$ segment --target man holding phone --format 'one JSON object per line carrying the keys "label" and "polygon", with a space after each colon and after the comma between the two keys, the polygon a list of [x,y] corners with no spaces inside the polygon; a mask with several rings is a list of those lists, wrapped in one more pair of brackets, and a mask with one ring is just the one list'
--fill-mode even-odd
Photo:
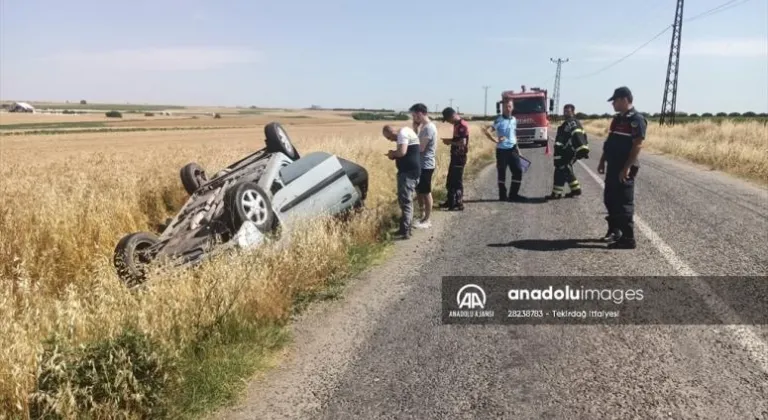
{"label": "man holding phone", "polygon": [[400,239],[410,239],[413,215],[413,196],[421,175],[420,141],[415,131],[410,127],[403,127],[398,129],[390,125],[385,125],[382,130],[383,136],[397,145],[397,149],[388,151],[386,155],[390,160],[395,160],[397,171],[397,195],[402,214],[400,222],[400,228],[397,234]]}
{"label": "man holding phone", "polygon": [[450,160],[446,182],[446,186],[448,195],[446,202],[441,203],[440,207],[446,208],[451,211],[455,210],[460,211],[464,211],[463,198],[463,175],[468,156],[469,131],[470,132],[468,123],[452,107],[447,107],[442,111],[443,121],[451,123],[453,127],[453,136],[450,138],[442,138],[443,143],[450,146]]}

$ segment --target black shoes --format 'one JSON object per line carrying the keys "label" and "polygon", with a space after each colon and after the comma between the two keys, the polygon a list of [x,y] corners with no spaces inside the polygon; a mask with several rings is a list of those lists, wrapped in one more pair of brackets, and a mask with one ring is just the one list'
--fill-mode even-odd
{"label": "black shoes", "polygon": [[616,241],[608,244],[607,249],[636,249],[636,242],[634,238],[628,238],[624,237]]}
{"label": "black shoes", "polygon": [[576,189],[578,190],[572,190],[568,193],[565,196],[565,197],[570,198],[572,198],[580,196],[582,193],[581,189]]}
{"label": "black shoes", "polygon": [[510,195],[507,200],[507,201],[512,202],[523,202],[527,201],[527,198],[521,195],[517,194],[518,195]]}
{"label": "black shoes", "polygon": [[609,229],[606,234],[601,240],[604,242],[608,242],[607,249],[636,249],[636,242],[633,237],[629,237],[623,236],[621,231],[617,229]]}
{"label": "black shoes", "polygon": [[610,243],[616,242],[620,240],[622,236],[621,232],[617,229],[609,228],[605,235],[600,239],[604,242],[612,242]]}
{"label": "black shoes", "polygon": [[401,230],[397,232],[396,232],[394,236],[395,239],[398,240],[406,240],[410,239],[412,235],[410,231],[404,232]]}

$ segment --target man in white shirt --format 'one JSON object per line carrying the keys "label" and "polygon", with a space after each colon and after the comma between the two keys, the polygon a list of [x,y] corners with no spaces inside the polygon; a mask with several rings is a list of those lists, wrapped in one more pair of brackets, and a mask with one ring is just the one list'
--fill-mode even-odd
{"label": "man in white shirt", "polygon": [[415,131],[409,127],[396,128],[390,125],[384,125],[382,132],[384,137],[397,144],[397,149],[388,151],[387,156],[391,159],[396,161],[397,171],[397,195],[402,214],[400,224],[400,228],[397,233],[400,239],[409,239],[411,235],[413,212],[413,195],[420,177],[421,171],[420,141]]}
{"label": "man in white shirt", "polygon": [[416,188],[417,196],[422,215],[422,219],[413,225],[417,228],[429,228],[431,224],[430,218],[433,205],[433,198],[431,192],[432,176],[436,165],[437,127],[428,117],[428,108],[423,103],[418,103],[413,105],[410,109],[414,122],[414,126],[418,127],[417,131],[420,140],[421,164],[421,172],[419,182]]}

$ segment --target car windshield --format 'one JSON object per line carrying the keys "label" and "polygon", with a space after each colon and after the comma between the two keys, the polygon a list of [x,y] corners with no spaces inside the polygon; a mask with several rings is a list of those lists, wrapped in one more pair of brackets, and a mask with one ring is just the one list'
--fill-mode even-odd
{"label": "car windshield", "polygon": [[533,97],[535,98],[525,98],[515,99],[514,102],[513,114],[521,114],[540,113],[545,112],[546,107],[544,99],[540,97],[539,98]]}

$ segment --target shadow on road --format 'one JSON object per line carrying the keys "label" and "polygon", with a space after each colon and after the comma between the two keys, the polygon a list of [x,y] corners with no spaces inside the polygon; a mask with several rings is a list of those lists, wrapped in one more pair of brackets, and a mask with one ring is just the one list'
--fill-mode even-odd
{"label": "shadow on road", "polygon": [[597,245],[602,242],[598,239],[557,239],[553,240],[537,239],[528,239],[524,240],[520,240],[499,244],[488,244],[489,247],[514,247],[520,249],[534,251],[563,251],[561,250],[580,248],[585,249],[590,248],[601,249],[605,249],[605,245]]}
{"label": "shadow on road", "polygon": [[524,201],[501,201],[497,198],[491,199],[481,199],[467,200],[463,200],[463,203],[467,204],[468,203],[484,203],[495,202],[500,203],[531,204],[536,204],[545,203],[548,201],[543,197],[529,197]]}
{"label": "shadow on road", "polygon": [[473,200],[463,200],[463,203],[467,204],[468,203],[477,203],[496,202],[501,202],[497,199],[475,199]]}

